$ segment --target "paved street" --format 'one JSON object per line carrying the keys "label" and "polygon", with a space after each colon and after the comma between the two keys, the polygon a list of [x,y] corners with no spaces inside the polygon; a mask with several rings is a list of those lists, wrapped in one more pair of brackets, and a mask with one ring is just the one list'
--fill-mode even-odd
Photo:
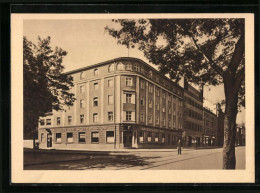
{"label": "paved street", "polygon": [[[182,155],[178,155],[176,149],[172,150],[166,149],[168,150],[134,150],[122,152],[93,152],[89,151],[85,152],[79,151],[69,151],[47,150],[25,151],[24,156],[24,170],[84,170],[90,169],[109,170],[174,170],[185,169],[189,170],[204,169],[222,169],[222,149],[201,149],[197,150],[191,149],[183,149]],[[237,147],[236,150],[237,165],[236,169],[245,169],[245,147]]]}

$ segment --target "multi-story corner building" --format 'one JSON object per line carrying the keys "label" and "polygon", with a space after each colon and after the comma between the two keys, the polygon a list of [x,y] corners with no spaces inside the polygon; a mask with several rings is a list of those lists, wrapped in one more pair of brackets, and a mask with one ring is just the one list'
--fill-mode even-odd
{"label": "multi-story corner building", "polygon": [[203,128],[203,88],[200,92],[192,86],[185,80],[184,81],[184,100],[185,98],[184,107],[184,126],[183,131],[184,129],[183,135],[184,145],[188,147],[193,146],[200,146],[201,144],[204,133]]}
{"label": "multi-story corner building", "polygon": [[210,110],[204,107],[203,110],[203,130],[204,134],[202,138],[202,145],[205,146],[214,146],[216,145],[216,141],[218,125],[218,119],[216,115]]}
{"label": "multi-story corner building", "polygon": [[178,139],[182,137],[183,121],[183,107],[184,93],[183,88],[174,83],[149,65],[139,59],[127,57],[122,57],[68,72],[73,78],[74,82],[74,86],[71,91],[75,94],[76,100],[73,106],[66,107],[65,111],[54,111],[50,113],[45,117],[40,118],[38,133],[39,137],[40,148],[75,149],[98,149],[137,148],[173,147],[176,143]]}

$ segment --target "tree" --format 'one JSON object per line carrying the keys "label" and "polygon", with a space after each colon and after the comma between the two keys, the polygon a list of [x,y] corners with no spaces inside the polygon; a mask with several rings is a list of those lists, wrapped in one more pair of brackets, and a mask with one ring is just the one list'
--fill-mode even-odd
{"label": "tree", "polygon": [[120,25],[118,29],[111,28],[107,26],[106,29],[110,35],[118,39],[118,43],[126,46],[129,48],[137,48],[143,52],[145,57],[152,63],[159,66],[159,70],[164,74],[168,74],[173,81],[178,82],[182,76],[190,82],[200,85],[215,85],[224,84],[225,98],[225,115],[224,136],[223,159],[223,169],[235,169],[236,162],[235,155],[236,118],[239,104],[244,105],[244,80],[245,76],[244,51],[245,47],[244,32],[244,19],[148,19],[130,20],[120,19],[112,21]]}
{"label": "tree", "polygon": [[[73,78],[63,73],[62,72],[64,68],[62,65],[63,57],[67,55],[67,52],[57,47],[53,50],[50,46],[50,42],[51,38],[41,39],[39,36],[37,45],[34,44],[25,37],[23,37],[23,56],[24,94],[24,135],[30,133],[34,134],[38,124],[38,120],[40,116],[44,116],[46,112],[50,112],[53,110],[63,110],[63,106],[66,105],[71,106],[75,99],[74,94],[70,93],[70,90],[73,85]],[[35,135],[33,135],[34,143],[35,148]]]}

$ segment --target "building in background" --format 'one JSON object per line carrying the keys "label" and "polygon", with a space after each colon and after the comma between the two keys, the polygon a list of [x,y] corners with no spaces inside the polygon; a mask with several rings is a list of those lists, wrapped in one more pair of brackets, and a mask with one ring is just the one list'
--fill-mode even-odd
{"label": "building in background", "polygon": [[215,146],[217,145],[217,141],[216,137],[217,137],[218,124],[218,120],[217,115],[213,113],[210,109],[203,107],[203,130],[204,134],[202,138],[202,145],[205,146]]}
{"label": "building in background", "polygon": [[[40,118],[38,131],[40,148],[73,149],[108,149],[131,148],[156,148],[175,147],[178,139],[182,137],[183,123],[183,115],[184,93],[183,88],[174,83],[149,65],[139,59],[127,57],[122,57],[83,68],[66,73],[73,77],[74,81],[74,87],[70,90],[75,94],[76,100],[73,106],[67,107],[65,111],[53,111],[45,117]],[[202,105],[200,93],[193,94],[187,87],[187,97],[196,102],[189,103],[194,117],[196,111],[196,119],[199,131],[196,132],[202,133]]]}
{"label": "building in background", "polygon": [[236,146],[245,146],[245,131],[246,133],[245,128],[245,124],[243,123],[241,124],[237,124],[236,139]]}
{"label": "building in background", "polygon": [[184,106],[184,126],[183,131],[184,129],[183,136],[183,140],[186,147],[192,147],[199,146],[202,144],[203,134],[204,136],[203,125],[203,89],[200,90],[200,91],[195,88],[188,83],[187,80],[184,80],[184,101],[185,99]]}
{"label": "building in background", "polygon": [[216,146],[221,147],[223,147],[224,139],[224,113],[221,108],[221,105],[219,104],[216,105],[217,119],[217,139]]}

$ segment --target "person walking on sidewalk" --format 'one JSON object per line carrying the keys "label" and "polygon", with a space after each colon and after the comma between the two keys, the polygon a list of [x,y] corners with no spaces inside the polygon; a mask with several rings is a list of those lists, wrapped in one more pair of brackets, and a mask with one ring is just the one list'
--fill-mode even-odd
{"label": "person walking on sidewalk", "polygon": [[177,144],[178,154],[179,155],[180,154],[181,156],[181,152],[182,144],[181,139],[179,139]]}

